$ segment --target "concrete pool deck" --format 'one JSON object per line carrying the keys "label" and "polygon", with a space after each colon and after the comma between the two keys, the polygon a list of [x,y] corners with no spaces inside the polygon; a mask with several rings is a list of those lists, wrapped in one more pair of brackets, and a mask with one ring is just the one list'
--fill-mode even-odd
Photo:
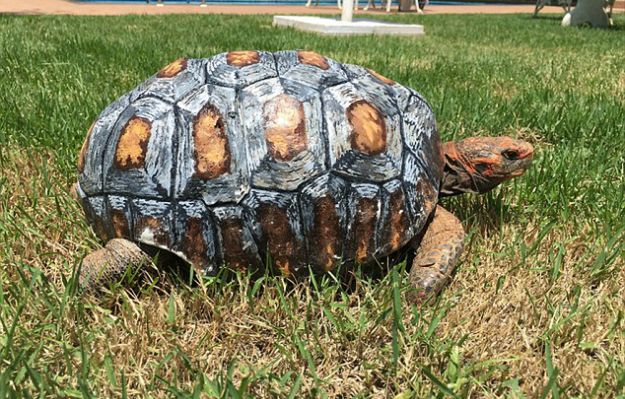
{"label": "concrete pool deck", "polygon": [[[306,14],[310,15],[325,14],[339,14],[340,10],[336,7],[328,6],[319,6],[305,7],[303,0],[301,6],[263,5],[235,5],[209,4],[206,8],[198,5],[168,4],[165,0],[165,6],[159,8],[154,4],[123,4],[83,3],[64,0],[0,0],[0,13],[31,15],[46,14],[69,15],[111,15],[144,14],[156,15],[163,14],[277,14],[285,15],[292,14]],[[425,11],[426,14],[487,14],[534,13],[534,5],[428,5]],[[366,11],[361,10],[355,11],[353,15],[366,14],[385,14],[385,10],[378,5],[378,9]],[[556,13],[563,14],[562,8],[549,6],[543,9],[540,13]],[[361,8],[366,4],[366,0],[360,0]],[[391,13],[397,13],[396,5]]]}

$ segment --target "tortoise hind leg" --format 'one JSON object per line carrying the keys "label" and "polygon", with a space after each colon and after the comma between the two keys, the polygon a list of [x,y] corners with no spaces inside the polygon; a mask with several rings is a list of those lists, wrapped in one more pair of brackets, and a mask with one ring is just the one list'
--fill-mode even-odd
{"label": "tortoise hind leg", "polygon": [[413,244],[418,245],[409,275],[410,282],[417,288],[419,300],[435,295],[449,282],[452,273],[458,263],[463,247],[463,242],[465,235],[461,222],[451,213],[438,205],[433,216],[420,240]]}
{"label": "tortoise hind leg", "polygon": [[137,270],[142,267],[152,263],[151,257],[143,251],[134,243],[125,239],[112,239],[107,243],[105,247],[91,253],[84,258],[79,278],[79,287],[85,291],[93,292],[109,284],[116,282],[131,269]]}

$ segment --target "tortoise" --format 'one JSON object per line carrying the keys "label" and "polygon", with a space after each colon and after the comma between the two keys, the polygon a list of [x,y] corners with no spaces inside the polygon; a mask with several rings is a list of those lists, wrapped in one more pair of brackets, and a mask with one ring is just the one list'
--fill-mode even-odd
{"label": "tortoise", "polygon": [[106,245],[83,259],[80,281],[83,287],[97,288],[120,277],[131,265],[149,261],[150,249],[161,248],[182,258],[200,275],[215,275],[222,269],[258,270],[269,263],[271,270],[290,276],[331,271],[341,264],[367,266],[402,250],[415,250],[409,279],[424,296],[438,292],[450,278],[463,247],[464,231],[458,218],[437,204],[439,197],[469,192],[482,193],[513,177],[522,175],[532,162],[533,148],[529,143],[507,137],[476,137],[442,144],[432,109],[420,94],[368,68],[338,62],[311,51],[234,51],[203,59],[178,59],[107,107],[90,128],[78,157],[78,183],[73,187],[89,222]]}

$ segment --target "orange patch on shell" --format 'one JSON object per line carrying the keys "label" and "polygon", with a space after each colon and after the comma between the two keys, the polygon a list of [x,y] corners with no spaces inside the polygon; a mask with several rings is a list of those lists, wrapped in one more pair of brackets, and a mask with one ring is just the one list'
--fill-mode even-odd
{"label": "orange patch on shell", "polygon": [[196,175],[203,179],[213,179],[229,171],[231,163],[231,156],[229,147],[229,143],[223,118],[219,111],[210,104],[206,104],[194,119],[193,126],[194,150],[195,167]]}
{"label": "orange patch on shell", "polygon": [[389,85],[394,85],[395,83],[396,82],[382,75],[371,69],[367,69],[368,72],[377,79],[382,82]]}
{"label": "orange patch on shell", "polygon": [[111,215],[111,221],[114,232],[115,233],[115,237],[120,238],[128,238],[130,235],[130,231],[128,221],[123,211],[117,210],[112,210]]}
{"label": "orange patch on shell", "polygon": [[181,246],[182,252],[186,255],[187,259],[195,268],[200,270],[205,267],[207,262],[206,255],[208,248],[207,244],[204,238],[202,220],[199,218],[188,218],[186,225],[186,230],[183,237]]}
{"label": "orange patch on shell", "polygon": [[267,145],[269,154],[275,159],[281,161],[288,161],[292,159],[307,148],[307,138],[305,124],[305,115],[303,106],[301,102],[294,98],[285,94],[281,94],[266,103],[263,108],[263,116],[265,123],[265,138]]}
{"label": "orange patch on shell", "polygon": [[187,65],[187,58],[181,58],[175,61],[174,61],[163,68],[157,73],[157,78],[169,78],[173,77],[177,75],[181,72],[186,69]]}
{"label": "orange patch on shell", "polygon": [[225,264],[236,270],[246,270],[253,262],[250,257],[244,246],[243,225],[242,221],[236,218],[229,218],[222,221],[220,225],[220,229],[222,238],[223,254]]}
{"label": "orange patch on shell", "polygon": [[238,67],[242,67],[258,63],[260,59],[259,53],[256,51],[235,51],[231,52],[227,52],[226,59],[227,64],[233,66]]}
{"label": "orange patch on shell", "polygon": [[337,257],[340,247],[340,231],[339,218],[337,214],[335,204],[330,196],[323,196],[315,201],[313,213],[314,215],[314,227],[312,232],[311,251],[316,258],[312,260],[326,271],[332,270],[340,260]]}
{"label": "orange patch on shell", "polygon": [[90,127],[83,143],[80,150],[78,159],[77,164],[78,170],[81,174],[83,172],[85,164],[87,150],[88,150],[89,143],[93,130],[95,123],[96,122],[93,122]]}
{"label": "orange patch on shell", "polygon": [[346,115],[352,130],[350,139],[352,148],[362,153],[369,155],[377,155],[385,151],[386,147],[386,125],[382,114],[375,106],[364,100],[360,100],[353,103],[347,108]]}
{"label": "orange patch on shell", "polygon": [[321,69],[326,70],[330,67],[328,63],[326,58],[319,54],[315,52],[311,51],[298,51],[297,54],[299,63],[315,66]]}
{"label": "orange patch on shell", "polygon": [[151,124],[148,120],[134,115],[126,124],[122,131],[117,144],[115,156],[115,163],[118,168],[126,170],[133,168],[138,168],[144,165],[149,140],[151,132]]}
{"label": "orange patch on shell", "polygon": [[388,241],[389,249],[392,253],[393,252],[401,248],[404,242],[408,225],[408,220],[406,214],[405,200],[403,192],[404,191],[398,190],[391,195],[390,202],[390,207],[389,211],[391,216],[390,220]]}
{"label": "orange patch on shell", "polygon": [[274,204],[268,203],[262,203],[258,210],[259,220],[263,233],[267,240],[268,251],[274,259],[275,265],[285,276],[291,275],[291,266],[293,262],[297,257],[301,249],[301,243],[296,240],[290,225],[287,211]]}
{"label": "orange patch on shell", "polygon": [[357,245],[355,255],[355,260],[359,262],[365,262],[368,258],[371,252],[371,246],[375,232],[376,224],[376,218],[378,205],[376,199],[363,198],[358,205],[357,210],[353,224],[354,235],[354,239]]}

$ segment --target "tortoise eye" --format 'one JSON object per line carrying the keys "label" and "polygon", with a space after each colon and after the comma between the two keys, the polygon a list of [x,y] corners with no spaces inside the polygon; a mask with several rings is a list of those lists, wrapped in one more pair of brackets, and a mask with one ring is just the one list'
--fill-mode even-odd
{"label": "tortoise eye", "polygon": [[508,160],[515,160],[518,158],[519,152],[515,150],[506,150],[502,152],[502,156]]}

